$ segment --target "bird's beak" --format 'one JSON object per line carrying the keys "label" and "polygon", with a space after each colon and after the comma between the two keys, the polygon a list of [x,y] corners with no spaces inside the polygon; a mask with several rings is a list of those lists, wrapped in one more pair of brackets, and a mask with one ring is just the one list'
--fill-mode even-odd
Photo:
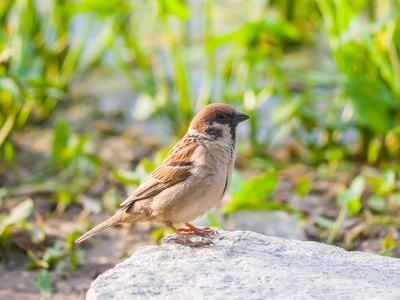
{"label": "bird's beak", "polygon": [[249,116],[245,114],[240,112],[236,112],[233,118],[233,123],[236,124],[237,124],[246,120],[249,119]]}

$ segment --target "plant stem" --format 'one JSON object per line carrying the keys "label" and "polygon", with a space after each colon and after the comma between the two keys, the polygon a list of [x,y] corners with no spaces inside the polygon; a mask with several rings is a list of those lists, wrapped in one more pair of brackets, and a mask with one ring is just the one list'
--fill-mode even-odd
{"label": "plant stem", "polygon": [[348,211],[347,205],[345,204],[343,204],[340,211],[338,216],[331,229],[331,231],[329,235],[327,240],[327,244],[333,244],[334,241],[339,231],[341,226],[344,221]]}

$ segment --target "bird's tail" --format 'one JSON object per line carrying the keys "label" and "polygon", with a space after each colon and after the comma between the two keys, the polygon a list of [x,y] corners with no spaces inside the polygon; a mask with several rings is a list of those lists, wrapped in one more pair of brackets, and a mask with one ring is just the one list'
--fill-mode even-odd
{"label": "bird's tail", "polygon": [[75,243],[79,243],[106,229],[122,222],[122,217],[125,212],[123,210],[118,212],[114,215],[108,219],[98,225],[86,233],[84,234],[75,241]]}

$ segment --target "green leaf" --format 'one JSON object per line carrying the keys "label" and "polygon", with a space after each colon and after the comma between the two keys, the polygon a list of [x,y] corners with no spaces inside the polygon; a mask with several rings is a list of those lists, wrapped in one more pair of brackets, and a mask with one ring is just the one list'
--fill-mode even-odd
{"label": "green leaf", "polygon": [[360,200],[363,191],[365,186],[365,179],[363,176],[359,175],[353,181],[348,189],[343,190],[339,191],[338,195],[337,196],[337,201],[340,203],[346,204],[351,201],[354,200]]}
{"label": "green leaf", "polygon": [[33,210],[34,204],[32,199],[30,198],[29,198],[24,201],[20,203],[11,210],[8,216],[1,221],[0,225],[5,227],[10,225],[14,225],[28,218],[31,214]]}
{"label": "green leaf", "polygon": [[345,95],[350,102],[357,122],[361,125],[383,134],[388,132],[390,129],[394,128],[396,124],[391,111],[395,101],[393,95],[381,82],[371,82],[363,80],[353,80],[347,82],[345,85]]}
{"label": "green leaf", "polygon": [[386,195],[391,192],[396,188],[396,184],[395,180],[396,178],[395,171],[392,169],[388,169],[390,170],[385,171],[383,175],[383,183],[381,187],[381,193]]}
{"label": "green leaf", "polygon": [[393,169],[389,169],[384,172],[381,176],[370,177],[368,178],[370,183],[372,184],[373,190],[376,193],[381,197],[385,197],[386,196],[395,190],[396,186],[396,175],[394,170]]}
{"label": "green leaf", "polygon": [[[113,16],[118,13],[119,15],[128,13],[132,9],[131,5],[128,1],[110,0],[106,1],[100,0],[85,0],[83,1],[79,1],[78,4],[69,4],[71,5],[70,9],[72,10],[72,13],[79,12],[84,12],[91,13],[96,12],[104,16]],[[76,7],[71,6],[73,5]]]}
{"label": "green leaf", "polygon": [[393,255],[392,251],[393,251],[394,248],[399,246],[400,244],[399,242],[394,242],[393,237],[392,235],[388,235],[384,240],[382,243],[382,247],[383,247],[385,251],[380,255],[385,256],[389,256],[389,257]]}
{"label": "green leaf", "polygon": [[46,262],[51,266],[63,259],[67,256],[67,249],[63,248],[49,247],[49,249],[48,247],[43,255],[42,260],[42,261]]}
{"label": "green leaf", "polygon": [[172,150],[173,146],[171,146],[159,151],[158,151],[154,158],[153,162],[153,166],[151,170],[148,170],[150,174],[161,162],[162,162],[169,153]]}
{"label": "green leaf", "polygon": [[338,203],[342,203],[342,204],[346,205],[352,214],[356,214],[360,211],[361,207],[361,196],[363,192],[365,185],[366,180],[363,176],[359,175],[353,181],[348,189],[343,189],[339,191],[337,195],[337,199]]}
{"label": "green leaf", "polygon": [[32,258],[34,261],[35,262],[28,263],[26,266],[26,268],[30,270],[33,269],[40,268],[38,267],[44,268],[48,268],[50,267],[48,263],[41,260],[30,250],[27,251],[28,256]]}
{"label": "green leaf", "polygon": [[49,277],[49,272],[47,269],[43,269],[39,271],[37,280],[36,282],[38,287],[41,294],[42,295],[46,297],[50,297],[52,295],[51,280],[50,275]]}
{"label": "green leaf", "polygon": [[330,149],[326,149],[323,153],[324,159],[325,157],[327,161],[331,162],[338,161],[342,160],[342,159],[344,155],[344,150],[341,148],[328,148]]}
{"label": "green leaf", "polygon": [[368,147],[367,156],[367,160],[369,164],[373,164],[376,163],[379,157],[379,154],[381,150],[382,146],[382,140],[377,137],[376,137],[369,142]]}
{"label": "green leaf", "polygon": [[265,199],[271,194],[275,187],[277,183],[277,179],[278,179],[276,171],[268,171],[262,175],[251,179],[245,183],[241,191],[234,197],[233,202],[239,202],[243,203],[256,201],[260,200]]}
{"label": "green leaf", "polygon": [[161,162],[168,154],[171,150],[172,150],[173,146],[169,146],[171,147],[168,147],[164,149],[159,152],[160,160],[160,164]]}
{"label": "green leaf", "polygon": [[311,188],[311,184],[309,179],[307,176],[303,176],[298,182],[296,185],[296,194],[302,197],[310,192]]}
{"label": "green leaf", "polygon": [[131,184],[136,184],[138,181],[138,179],[135,173],[136,172],[131,171],[121,170],[115,170],[111,172],[112,178],[117,181],[121,182],[121,183],[130,185]]}
{"label": "green leaf", "polygon": [[240,209],[247,210],[280,210],[298,214],[301,215],[301,212],[295,209],[289,205],[284,203],[269,201],[261,201],[263,202],[245,204],[240,207]]}
{"label": "green leaf", "polygon": [[251,179],[243,185],[243,187],[239,193],[235,195],[231,203],[226,205],[224,209],[225,213],[229,213],[241,208],[245,206],[250,204],[254,204],[266,199],[270,195],[274,189],[277,183],[277,171],[268,171],[262,175]]}
{"label": "green leaf", "polygon": [[74,251],[73,250],[70,254],[70,262],[73,267],[73,268],[77,268],[78,267],[80,263],[81,257],[79,254],[80,254],[80,252]]}
{"label": "green leaf", "polygon": [[289,22],[282,20],[274,19],[269,17],[269,18],[262,20],[261,27],[262,30],[275,35],[279,37],[293,41],[299,41],[302,35],[301,31],[296,27]]}
{"label": "green leaf", "polygon": [[79,231],[75,231],[69,234],[68,234],[66,239],[68,250],[71,251],[73,250],[75,245],[75,241],[82,233]]}
{"label": "green leaf", "polygon": [[393,243],[393,239],[392,235],[388,235],[390,236],[387,236],[384,240],[382,244],[385,249],[390,249],[388,248],[392,247]]}
{"label": "green leaf", "polygon": [[358,213],[360,211],[361,207],[361,201],[359,199],[355,199],[350,201],[347,203],[347,206],[350,212],[354,215]]}
{"label": "green leaf", "polygon": [[368,206],[375,211],[382,211],[384,210],[386,206],[386,202],[385,199],[376,195],[372,195],[374,196],[369,197],[367,201]]}
{"label": "green leaf", "polygon": [[65,190],[63,189],[61,189],[58,194],[57,197],[57,202],[62,204],[66,206],[68,206],[72,201],[72,195]]}
{"label": "green leaf", "polygon": [[139,166],[143,167],[144,170],[149,174],[158,166],[156,165],[150,161],[146,159],[144,159],[140,162]]}
{"label": "green leaf", "polygon": [[160,8],[162,9],[162,13],[171,14],[184,21],[188,19],[189,15],[189,11],[182,1],[178,0],[160,0]]}
{"label": "green leaf", "polygon": [[12,163],[14,160],[16,155],[16,151],[13,143],[11,142],[6,141],[4,144],[3,149],[4,156],[4,160],[8,163]]}
{"label": "green leaf", "polygon": [[398,125],[396,126],[389,131],[388,134],[397,135],[399,135],[400,133],[400,125]]}
{"label": "green leaf", "polygon": [[55,126],[54,132],[54,136],[52,150],[52,157],[54,161],[58,163],[62,163],[63,159],[63,154],[68,145],[70,135],[68,126],[66,122],[64,121],[58,121]]}

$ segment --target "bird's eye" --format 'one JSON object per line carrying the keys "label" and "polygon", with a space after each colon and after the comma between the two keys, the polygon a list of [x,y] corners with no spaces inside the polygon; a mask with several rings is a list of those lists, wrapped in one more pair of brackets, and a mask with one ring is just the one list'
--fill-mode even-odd
{"label": "bird's eye", "polygon": [[218,120],[224,120],[225,119],[225,115],[223,114],[218,114],[217,116]]}

